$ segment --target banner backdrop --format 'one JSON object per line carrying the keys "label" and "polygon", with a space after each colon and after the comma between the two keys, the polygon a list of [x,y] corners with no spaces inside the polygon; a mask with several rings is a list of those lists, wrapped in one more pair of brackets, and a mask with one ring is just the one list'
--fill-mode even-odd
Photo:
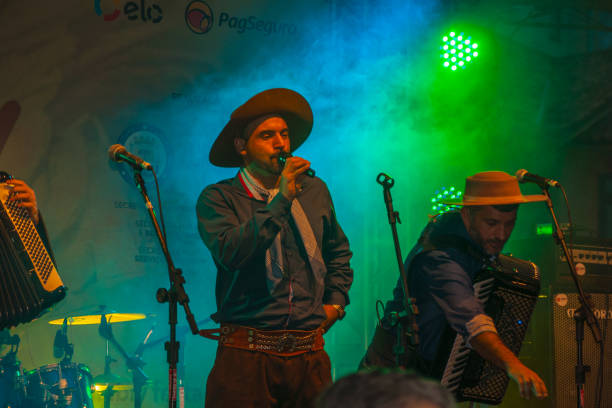
{"label": "banner backdrop", "polygon": [[[208,150],[234,109],[260,90],[284,86],[302,93],[312,105],[315,121],[311,137],[296,153],[308,159],[330,188],[339,219],[352,245],[355,280],[347,317],[325,336],[336,377],[354,371],[376,324],[375,301],[389,297],[397,275],[392,243],[377,175],[381,170],[395,176],[394,202],[401,215],[400,238],[406,254],[431,212],[430,198],[440,186],[462,186],[465,176],[483,170],[515,171],[519,167],[550,169],[559,157],[549,144],[564,134],[552,131],[542,93],[552,87],[547,76],[555,67],[549,58],[511,41],[495,44],[508,63],[491,65],[487,74],[470,78],[467,74],[450,88],[439,63],[439,34],[449,26],[436,2],[390,1],[341,1],[217,0],[73,0],[35,3],[7,0],[0,3],[0,107],[8,103],[15,115],[2,115],[1,129],[12,129],[0,142],[0,168],[27,182],[35,189],[61,275],[69,290],[67,298],[41,318],[12,330],[22,338],[19,357],[25,370],[53,363],[52,346],[56,328],[46,323],[53,318],[116,311],[148,314],[145,320],[114,324],[113,332],[129,353],[134,351],[149,329],[155,328],[144,354],[145,370],[150,379],[144,407],[165,406],[167,387],[164,343],[167,332],[167,306],[155,302],[156,289],[168,286],[167,268],[129,166],[108,161],[108,146],[118,143],[153,164],[158,174],[170,252],[186,277],[191,306],[202,329],[215,326],[207,317],[215,311],[214,288],[216,270],[196,228],[195,201],[205,185],[233,176],[236,170],[215,168],[208,161]],[[201,406],[206,376],[214,359],[216,343],[186,334],[184,315],[179,308],[181,356],[187,406]],[[95,376],[103,373],[106,347],[95,326],[73,326],[67,335],[76,348],[73,361],[88,365]],[[522,210],[516,234],[530,230],[533,221],[547,220],[544,207]],[[112,371],[129,382],[131,377],[118,353],[110,347]],[[146,174],[147,189],[159,212],[153,180]],[[125,390],[112,398],[129,406],[131,394]]]}
{"label": "banner backdrop", "polygon": [[[159,178],[169,244],[176,265],[184,269],[192,307],[202,328],[213,326],[207,319],[214,310],[214,266],[197,233],[194,204],[201,187],[233,173],[210,168],[207,149],[234,107],[253,93],[267,86],[297,86],[285,77],[299,74],[295,69],[279,78],[259,69],[266,65],[280,71],[296,63],[285,55],[287,49],[303,42],[309,31],[305,16],[319,13],[326,20],[328,8],[322,1],[287,9],[272,2],[204,2],[93,0],[28,6],[16,1],[1,3],[2,45],[0,75],[2,101],[15,100],[21,111],[0,153],[1,168],[33,185],[51,238],[60,273],[69,290],[67,298],[53,310],[36,321],[13,330],[22,337],[20,356],[23,368],[30,369],[55,362],[52,345],[56,328],[45,323],[53,318],[113,311],[147,313],[147,320],[113,325],[114,333],[130,354],[150,328],[157,325],[150,341],[167,336],[167,306],[155,302],[156,288],[169,286],[166,268],[158,243],[128,166],[109,162],[106,151],[117,142],[154,164]],[[199,338],[187,337],[183,331],[181,357],[190,361],[183,376],[189,405],[201,406],[205,377],[212,364],[216,343]],[[96,326],[70,326],[68,335],[75,348],[74,361],[88,365],[95,376],[104,372],[105,343],[98,335]],[[164,406],[167,390],[165,354],[162,341],[144,353],[145,371],[154,382],[147,392],[145,407]],[[111,369],[129,383],[132,379],[118,353],[111,349],[114,359]],[[123,401],[128,407],[131,397],[125,390],[113,396],[113,405]],[[145,179],[156,206],[154,183],[150,176]]]}

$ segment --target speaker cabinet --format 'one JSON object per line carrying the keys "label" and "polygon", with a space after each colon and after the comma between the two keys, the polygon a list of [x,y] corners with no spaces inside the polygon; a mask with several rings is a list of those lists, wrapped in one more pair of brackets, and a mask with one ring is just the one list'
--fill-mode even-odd
{"label": "speaker cabinet", "polygon": [[[556,408],[576,408],[577,394],[575,380],[575,368],[577,360],[576,329],[574,313],[579,306],[578,293],[567,293],[558,291],[552,295],[553,336],[554,354],[554,399]],[[595,316],[599,323],[601,329],[605,352],[603,363],[603,384],[601,402],[601,408],[612,408],[612,293],[591,293]],[[583,358],[584,364],[590,366],[590,371],[586,375],[584,390],[586,408],[595,408],[596,384],[600,362],[600,347],[594,340],[592,333],[585,322],[583,349]],[[612,291],[610,287],[606,288],[602,287],[601,291]]]}

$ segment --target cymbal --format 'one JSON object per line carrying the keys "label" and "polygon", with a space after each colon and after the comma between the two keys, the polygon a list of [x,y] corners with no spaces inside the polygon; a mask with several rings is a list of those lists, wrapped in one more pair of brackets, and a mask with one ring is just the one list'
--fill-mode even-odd
{"label": "cymbal", "polygon": [[123,378],[119,376],[110,373],[108,374],[103,374],[96,376],[93,380],[94,384],[94,388],[96,392],[103,392],[107,390],[110,385],[113,391],[127,391],[133,389],[133,385]]}
{"label": "cymbal", "polygon": [[[102,314],[96,314],[94,315],[68,316],[64,318],[55,319],[47,322],[52,325],[62,325],[65,319],[67,319],[67,325],[100,325]],[[109,313],[104,315],[108,324],[145,319],[147,315],[139,313]]]}
{"label": "cymbal", "polygon": [[94,387],[95,392],[103,392],[107,390],[109,386],[111,386],[113,391],[128,391],[133,389],[133,385],[131,384],[110,384],[100,383],[96,383],[95,382]]}

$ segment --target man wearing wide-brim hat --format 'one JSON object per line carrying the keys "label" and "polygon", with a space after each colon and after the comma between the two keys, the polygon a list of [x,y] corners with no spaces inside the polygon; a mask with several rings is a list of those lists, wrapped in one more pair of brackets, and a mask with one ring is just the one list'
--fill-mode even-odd
{"label": "man wearing wide-brim hat", "polygon": [[[543,399],[547,394],[546,386],[537,374],[525,366],[502,342],[492,319],[486,315],[482,304],[474,295],[473,280],[478,272],[495,261],[511,234],[516,221],[519,204],[546,200],[544,195],[522,195],[516,177],[500,171],[480,172],[467,178],[463,200],[445,203],[463,207],[458,211],[451,211],[433,218],[423,231],[418,241],[406,259],[405,264],[410,296],[416,300],[418,314],[420,370],[430,374],[442,335],[447,325],[466,339],[468,344],[484,358],[505,369],[508,376],[517,382],[522,398],[528,398],[532,395]],[[390,319],[391,313],[403,311],[403,292],[399,281],[393,299],[385,306],[385,316],[377,327],[373,340],[362,362],[362,366],[382,366],[395,364],[392,349],[396,332]]]}
{"label": "man wearing wide-brim hat", "polygon": [[313,124],[312,110],[304,97],[295,91],[279,88],[258,93],[235,110],[210,149],[210,162],[219,167],[239,167],[237,176],[206,187],[199,197],[196,208],[200,235],[211,253],[218,270],[216,286],[217,312],[211,317],[221,325],[216,361],[207,381],[206,407],[308,407],[323,388],[331,382],[330,360],[324,350],[322,334],[337,320],[343,317],[353,276],[349,261],[352,255],[347,239],[336,219],[330,194],[324,182],[309,172],[310,163],[302,158],[290,155],[309,137]]}

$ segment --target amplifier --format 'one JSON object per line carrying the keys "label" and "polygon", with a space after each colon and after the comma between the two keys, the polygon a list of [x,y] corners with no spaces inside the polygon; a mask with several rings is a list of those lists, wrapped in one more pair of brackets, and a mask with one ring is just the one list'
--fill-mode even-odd
{"label": "amplifier", "polygon": [[[573,314],[579,306],[577,293],[568,293],[558,292],[553,294],[552,304],[554,356],[554,390],[552,394],[556,408],[572,408],[576,406],[575,366],[577,359],[575,325]],[[601,403],[601,408],[612,408],[612,294],[604,293],[592,293],[592,299],[595,316],[599,323],[603,337],[605,353],[603,363],[603,389]],[[600,366],[600,351],[587,324],[585,324],[584,333],[583,352],[584,364],[590,365],[590,372],[586,373],[585,390],[585,408],[593,408],[595,403],[596,380]]]}
{"label": "amplifier", "polygon": [[[612,245],[606,245],[599,241],[586,242],[582,240],[578,243],[571,245],[572,254],[577,275],[587,290],[602,292],[612,292]],[[566,262],[566,258],[561,248],[557,246],[555,259],[556,283],[558,285],[564,286],[568,285],[573,286],[573,282]]]}
{"label": "amplifier", "polygon": [[[532,261],[539,266],[542,276],[542,287],[551,285],[557,288],[562,288],[569,292],[575,292],[575,287],[561,247],[556,244],[551,236],[539,236],[523,239],[510,240],[507,248],[515,256]],[[612,241],[582,237],[576,237],[570,247],[572,251],[578,277],[584,288],[588,292],[612,292]]]}

